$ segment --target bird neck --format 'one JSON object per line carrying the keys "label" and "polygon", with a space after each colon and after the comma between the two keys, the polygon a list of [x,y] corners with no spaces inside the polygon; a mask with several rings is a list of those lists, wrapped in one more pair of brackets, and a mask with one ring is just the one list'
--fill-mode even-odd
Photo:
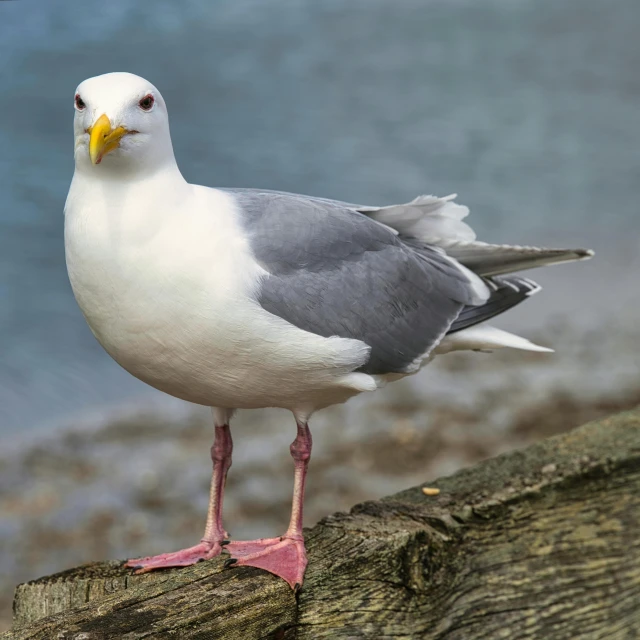
{"label": "bird neck", "polygon": [[178,204],[188,196],[192,189],[181,174],[175,162],[166,164],[154,172],[136,172],[118,176],[115,171],[102,171],[102,165],[94,166],[90,172],[85,168],[76,167],[65,206],[66,223],[100,225],[125,232],[133,238],[142,228],[146,233],[153,229],[159,229],[170,212],[176,208],[171,206]]}

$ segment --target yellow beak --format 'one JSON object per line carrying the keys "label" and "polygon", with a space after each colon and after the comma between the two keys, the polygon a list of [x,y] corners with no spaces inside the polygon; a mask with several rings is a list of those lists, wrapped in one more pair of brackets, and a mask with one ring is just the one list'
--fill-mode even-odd
{"label": "yellow beak", "polygon": [[96,165],[100,163],[103,157],[115,149],[119,147],[121,138],[127,133],[127,129],[121,126],[113,129],[110,121],[106,114],[102,114],[98,119],[87,131],[90,135],[89,148],[90,157],[92,164]]}

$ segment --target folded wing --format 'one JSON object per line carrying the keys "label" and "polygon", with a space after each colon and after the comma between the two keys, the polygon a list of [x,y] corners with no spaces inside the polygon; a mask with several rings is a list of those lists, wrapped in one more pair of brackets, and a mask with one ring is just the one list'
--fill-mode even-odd
{"label": "folded wing", "polygon": [[489,289],[481,279],[460,266],[437,248],[425,246],[418,250],[404,243],[389,228],[375,223],[342,203],[272,192],[233,190],[234,196],[254,255],[267,273],[260,285],[256,299],[264,309],[301,329],[326,337],[337,336],[361,340],[371,347],[369,360],[360,370],[370,374],[409,373],[417,369],[430,352],[440,341],[465,306],[481,303],[489,297]]}

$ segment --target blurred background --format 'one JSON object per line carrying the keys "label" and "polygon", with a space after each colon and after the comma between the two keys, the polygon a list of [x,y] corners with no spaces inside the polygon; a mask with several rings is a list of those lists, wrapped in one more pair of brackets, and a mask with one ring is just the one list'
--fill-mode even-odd
{"label": "blurred background", "polygon": [[[590,262],[539,270],[533,276],[545,290],[494,323],[557,349],[557,354],[498,353],[445,356],[415,377],[316,415],[306,525],[329,513],[454,471],[462,466],[640,403],[640,257],[640,39],[640,4],[635,0],[317,0],[187,0],[176,2],[20,0],[0,3],[0,599],[0,629],[8,625],[14,583],[92,560],[152,554],[196,543],[204,525],[209,481],[212,428],[208,411],[164,396],[127,375],[104,353],[87,328],[67,283],[63,246],[63,206],[73,170],[72,127],[74,89],[84,78],[110,71],[129,71],[146,77],[162,91],[168,105],[177,160],[190,183],[289,190],[365,204],[403,203],[422,193],[457,194],[472,210],[469,221],[483,241],[594,247],[597,257]],[[227,527],[235,538],[275,535],[287,524],[292,475],[288,446],[295,433],[291,416],[281,411],[242,412],[234,423],[235,450],[225,509]]]}

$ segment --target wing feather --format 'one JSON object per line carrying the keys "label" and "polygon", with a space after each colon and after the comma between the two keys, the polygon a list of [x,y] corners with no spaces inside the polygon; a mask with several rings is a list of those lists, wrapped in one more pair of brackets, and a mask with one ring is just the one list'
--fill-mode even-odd
{"label": "wing feather", "polygon": [[439,249],[426,246],[417,249],[406,244],[390,230],[340,203],[280,193],[233,190],[255,257],[269,274],[261,283],[258,299],[263,308],[302,329],[325,337],[336,336],[359,339],[371,347],[370,359],[360,370],[370,374],[406,373],[418,367],[420,356],[426,356],[437,345],[465,305],[476,304],[478,296],[473,279]]}

